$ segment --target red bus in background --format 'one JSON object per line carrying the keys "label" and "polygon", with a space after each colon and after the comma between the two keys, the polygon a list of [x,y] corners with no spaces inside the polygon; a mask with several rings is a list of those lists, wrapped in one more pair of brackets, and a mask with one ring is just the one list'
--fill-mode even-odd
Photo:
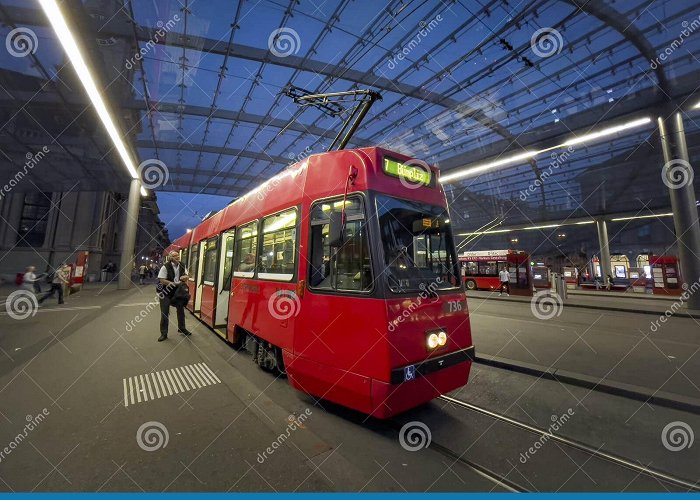
{"label": "red bus in background", "polygon": [[532,279],[530,265],[530,255],[523,251],[511,250],[489,250],[465,252],[459,256],[461,272],[465,287],[469,290],[487,290],[491,291],[500,289],[499,271],[506,267],[510,274],[510,284],[511,294],[532,296]]}
{"label": "red bus in background", "polygon": [[178,250],[190,274],[191,312],[235,348],[249,350],[253,361],[265,370],[286,373],[290,384],[299,390],[384,419],[431,400],[466,384],[474,354],[466,301],[450,224],[446,199],[435,168],[381,148],[334,151],[311,156],[291,166],[177,239],[166,251]]}

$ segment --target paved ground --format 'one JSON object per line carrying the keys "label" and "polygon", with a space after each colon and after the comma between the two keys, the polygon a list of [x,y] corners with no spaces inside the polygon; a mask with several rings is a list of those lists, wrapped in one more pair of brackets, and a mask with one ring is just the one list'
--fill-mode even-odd
{"label": "paved ground", "polygon": [[[170,341],[157,344],[157,312],[150,312],[154,289],[150,285],[126,292],[94,286],[68,298],[63,308],[51,303],[29,318],[20,321],[0,313],[0,491],[32,491],[498,491],[502,489],[456,459],[457,455],[490,469],[531,490],[665,490],[668,486],[631,475],[572,451],[560,452],[555,445],[522,465],[517,457],[532,444],[533,436],[497,425],[487,419],[437,401],[412,411],[391,422],[378,421],[300,393],[254,366],[245,352],[237,353],[188,314],[188,324],[194,333],[190,340],[171,331]],[[697,478],[697,446],[672,453],[662,445],[660,435],[667,422],[682,421],[697,431],[700,427],[696,416],[487,367],[474,366],[472,384],[455,396],[546,427],[551,416],[572,407],[577,414],[562,433],[650,464],[689,479]],[[415,453],[399,445],[398,428],[413,421],[428,425],[434,445]],[[472,301],[474,328],[478,349],[493,325],[504,322],[501,316],[492,319]]]}
{"label": "paved ground", "polygon": [[477,352],[522,362],[557,368],[594,377],[676,394],[700,400],[700,320],[673,316],[664,323],[657,323],[661,316],[586,308],[572,308],[565,305],[550,319],[539,319],[528,301],[504,301],[498,297],[486,298],[470,296],[469,303],[474,341]]}

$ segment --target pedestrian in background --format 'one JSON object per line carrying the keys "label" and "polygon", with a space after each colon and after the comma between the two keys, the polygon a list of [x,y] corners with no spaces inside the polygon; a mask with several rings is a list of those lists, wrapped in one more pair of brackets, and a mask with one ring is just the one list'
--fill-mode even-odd
{"label": "pedestrian in background", "polygon": [[41,303],[51,296],[52,298],[54,294],[58,293],[58,304],[64,304],[64,287],[68,285],[70,276],[70,267],[64,262],[54,273],[50,290],[37,301]]}
{"label": "pedestrian in background", "polygon": [[143,286],[145,278],[146,277],[147,267],[145,264],[141,264],[139,268],[139,284]]}
{"label": "pedestrian in background", "polygon": [[510,285],[510,275],[506,267],[503,267],[499,273],[500,287],[500,291],[499,295],[502,295],[505,289],[506,296],[509,296],[510,288],[509,283]]}
{"label": "pedestrian in background", "polygon": [[29,291],[35,294],[42,293],[39,285],[39,277],[35,274],[36,266],[28,266],[23,276],[22,289]]}

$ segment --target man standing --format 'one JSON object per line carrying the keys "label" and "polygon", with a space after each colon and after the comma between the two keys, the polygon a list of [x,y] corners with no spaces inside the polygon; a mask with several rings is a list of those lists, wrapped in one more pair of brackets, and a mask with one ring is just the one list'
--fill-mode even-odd
{"label": "man standing", "polygon": [[506,267],[503,267],[499,273],[500,287],[500,291],[499,296],[503,295],[504,288],[506,292],[506,296],[509,296],[510,289],[509,287],[510,279],[510,275]]}
{"label": "man standing", "polygon": [[143,286],[145,278],[146,277],[147,267],[143,262],[139,268],[139,284]]}
{"label": "man standing", "polygon": [[54,271],[54,276],[52,281],[50,290],[45,295],[40,298],[38,302],[41,303],[48,298],[53,296],[58,291],[58,304],[64,304],[64,287],[69,283],[70,273],[70,267],[65,262]]}
{"label": "man standing", "polygon": [[[161,268],[158,275],[159,283],[159,296],[161,312],[160,331],[161,334],[157,341],[161,342],[167,339],[169,320],[169,310],[171,305],[171,301],[180,283],[187,283],[188,279],[187,271],[180,261],[179,252],[170,252],[168,261]],[[186,336],[192,335],[186,328],[185,319],[184,304],[178,302],[173,304],[177,313],[178,331]]]}

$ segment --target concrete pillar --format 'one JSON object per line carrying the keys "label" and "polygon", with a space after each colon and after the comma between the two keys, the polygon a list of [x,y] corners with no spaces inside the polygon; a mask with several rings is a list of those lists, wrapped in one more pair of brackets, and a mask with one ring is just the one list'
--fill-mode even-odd
{"label": "concrete pillar", "polygon": [[[698,220],[698,210],[693,182],[694,172],[690,164],[681,113],[675,112],[667,118],[659,117],[658,122],[664,158],[664,164],[662,172],[662,180],[669,190],[681,270],[684,282],[691,286],[700,280],[700,224]],[[700,293],[690,293],[687,302],[688,308],[700,310]]]}
{"label": "concrete pillar", "polygon": [[607,275],[612,273],[611,266],[611,260],[609,248],[609,241],[608,237],[607,224],[605,219],[599,218],[601,219],[596,219],[596,224],[598,235],[600,250],[600,258],[599,260],[602,283],[607,286],[608,282]]}
{"label": "concrete pillar", "polygon": [[122,249],[119,270],[118,289],[123,290],[132,287],[131,274],[134,264],[134,251],[140,208],[140,179],[132,179],[130,187],[129,197],[127,203],[127,208],[122,235]]}

